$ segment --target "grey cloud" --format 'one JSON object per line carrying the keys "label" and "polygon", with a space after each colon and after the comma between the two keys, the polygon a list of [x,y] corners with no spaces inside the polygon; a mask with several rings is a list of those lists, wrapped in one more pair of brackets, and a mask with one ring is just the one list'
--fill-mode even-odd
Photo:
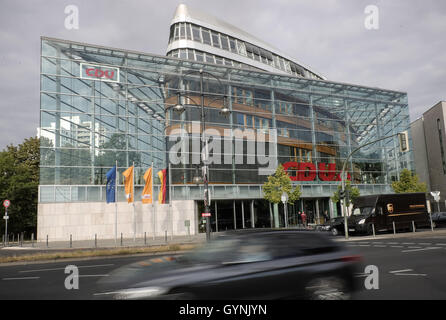
{"label": "grey cloud", "polygon": [[[446,2],[439,0],[387,1],[381,0],[279,0],[211,1],[189,0],[186,4],[218,17],[262,39],[324,75],[331,80],[397,90],[408,92],[411,117],[413,119],[440,100],[446,100],[446,60],[444,35],[446,31]],[[25,138],[34,135],[39,124],[39,107],[40,35],[165,55],[170,23],[178,1],[133,0],[129,1],[103,0],[92,1],[82,0],[73,1],[41,0],[32,1],[3,0],[0,15],[0,108],[2,115],[0,126],[0,150],[10,143],[18,144]],[[370,32],[364,28],[364,8],[369,4],[376,4],[380,11],[380,30]],[[64,28],[64,7],[70,4],[79,6],[80,29],[69,31]]]}

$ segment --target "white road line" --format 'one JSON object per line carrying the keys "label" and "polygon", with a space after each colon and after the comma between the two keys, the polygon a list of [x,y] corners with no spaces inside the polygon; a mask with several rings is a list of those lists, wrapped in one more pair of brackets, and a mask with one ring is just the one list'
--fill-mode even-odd
{"label": "white road line", "polygon": [[413,269],[403,269],[405,270],[401,270],[389,271],[389,273],[399,273],[404,272],[413,271]]}
{"label": "white road line", "polygon": [[419,249],[422,247],[412,246],[407,247],[410,249]]}
{"label": "white road line", "polygon": [[400,243],[397,242],[389,242],[386,244],[396,245]]}
{"label": "white road line", "polygon": [[99,274],[95,275],[81,275],[77,276],[80,278],[81,277],[106,277],[110,275],[107,274]]}
{"label": "white road line", "polygon": [[402,243],[404,245],[413,245],[416,243],[409,242],[411,243],[408,242]]}
{"label": "white road line", "polygon": [[369,247],[371,245],[360,245],[358,246],[365,247]]}
{"label": "white road line", "polygon": [[374,247],[387,247],[387,245],[374,245]]}
{"label": "white road line", "polygon": [[418,243],[418,245],[430,245],[433,243]]}
{"label": "white road line", "polygon": [[404,248],[404,246],[400,246],[394,245],[396,246],[390,246],[393,248]]}
{"label": "white road line", "polygon": [[446,244],[444,243],[437,243],[434,245],[446,246]]}
{"label": "white road line", "polygon": [[[61,268],[43,269],[27,270],[19,271],[19,273],[24,273],[41,272],[50,271],[65,270],[65,266]],[[105,264],[101,265],[92,265],[82,266],[78,266],[79,270],[81,268],[92,268],[101,267],[112,266],[115,264]]]}
{"label": "white road line", "polygon": [[401,273],[397,273],[394,275],[403,276],[427,276],[427,274],[413,274]]}
{"label": "white road line", "polygon": [[11,280],[35,280],[41,278],[39,277],[23,277],[19,278],[3,278],[2,280],[6,281]]}
{"label": "white road line", "polygon": [[404,250],[401,252],[408,252],[423,251],[429,250],[442,249],[439,247],[427,247],[429,248],[424,248],[409,250]]}

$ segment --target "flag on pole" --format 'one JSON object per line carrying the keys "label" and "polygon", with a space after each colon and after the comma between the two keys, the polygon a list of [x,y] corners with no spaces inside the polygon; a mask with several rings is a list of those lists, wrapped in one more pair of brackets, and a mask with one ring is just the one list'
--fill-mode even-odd
{"label": "flag on pole", "polygon": [[167,170],[165,169],[158,171],[158,176],[161,182],[160,192],[159,193],[158,198],[159,204],[164,204],[166,201],[166,189],[167,191],[166,184]]}
{"label": "flag on pole", "polygon": [[152,192],[152,168],[150,168],[145,172],[144,176],[145,184],[142,195],[142,203],[145,204],[151,204],[153,195]]}
{"label": "flag on pole", "polygon": [[106,202],[108,203],[112,203],[116,201],[116,195],[115,191],[116,181],[116,166],[115,166],[109,170],[106,174],[106,180],[107,178],[106,187]]}
{"label": "flag on pole", "polygon": [[128,203],[132,203],[133,201],[133,182],[134,166],[132,166],[123,172],[124,179],[125,193]]}

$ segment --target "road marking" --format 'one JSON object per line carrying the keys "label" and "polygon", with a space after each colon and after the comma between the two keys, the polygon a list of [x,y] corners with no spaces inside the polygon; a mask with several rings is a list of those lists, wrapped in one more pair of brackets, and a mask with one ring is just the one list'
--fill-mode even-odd
{"label": "road marking", "polygon": [[436,245],[446,246],[446,244],[444,243],[436,243]]}
{"label": "road marking", "polygon": [[416,243],[408,242],[405,242],[401,244],[405,245],[413,245]]}
{"label": "road marking", "polygon": [[412,246],[407,247],[410,249],[419,249],[423,247]]}
{"label": "road marking", "polygon": [[389,242],[387,244],[395,245],[400,243],[397,242]]}
{"label": "road marking", "polygon": [[374,245],[374,247],[387,247],[387,245]]}
{"label": "road marking", "polygon": [[[54,271],[61,270],[65,270],[65,266],[61,268],[43,269],[27,270],[19,271],[19,273],[26,273],[37,272]],[[115,264],[105,264],[101,265],[94,265],[78,266],[78,268],[92,268],[101,267],[112,266]]]}
{"label": "road marking", "polygon": [[396,246],[390,246],[393,248],[402,248],[405,246],[398,246],[394,245]]}
{"label": "road marking", "polygon": [[427,247],[429,248],[424,248],[409,250],[404,250],[401,252],[408,252],[423,251],[429,250],[442,249],[439,247]]}
{"label": "road marking", "polygon": [[404,272],[413,271],[413,269],[403,269],[405,270],[401,270],[389,271],[389,273],[399,273]]}
{"label": "road marking", "polygon": [[99,274],[95,275],[80,275],[77,277],[106,277],[110,275],[107,274]]}
{"label": "road marking", "polygon": [[39,277],[23,277],[19,278],[3,278],[2,280],[6,281],[11,280],[33,280],[41,278]]}
{"label": "road marking", "polygon": [[417,243],[420,245],[430,245],[433,243]]}
{"label": "road marking", "polygon": [[353,277],[365,277],[369,275],[370,274],[357,274]]}
{"label": "road marking", "polygon": [[394,275],[403,276],[427,276],[427,274],[411,274],[401,273],[397,273]]}
{"label": "road marking", "polygon": [[366,244],[368,245],[360,245],[358,246],[365,247],[369,247],[371,245]]}

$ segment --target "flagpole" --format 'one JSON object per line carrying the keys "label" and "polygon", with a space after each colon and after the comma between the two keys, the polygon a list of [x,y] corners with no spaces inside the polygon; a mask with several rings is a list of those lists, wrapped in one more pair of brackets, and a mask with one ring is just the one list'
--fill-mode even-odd
{"label": "flagpole", "polygon": [[154,182],[154,173],[153,166],[153,162],[152,160],[151,169],[152,167],[151,173],[152,171],[152,178],[151,176],[152,181],[151,190],[152,207],[152,211],[153,229],[153,240],[155,240],[155,234],[156,230],[155,223],[155,214],[154,201],[155,203],[154,196],[153,188]]}
{"label": "flagpole", "polygon": [[117,211],[117,194],[118,196],[117,189],[118,180],[117,165],[117,161],[116,159],[115,168],[115,204],[115,246],[117,246]]}
{"label": "flagpole", "polygon": [[133,163],[133,188],[132,192],[133,200],[132,202],[133,206],[133,211],[134,229],[134,244],[136,241],[136,225],[135,208],[135,175],[135,171],[134,160]]}

